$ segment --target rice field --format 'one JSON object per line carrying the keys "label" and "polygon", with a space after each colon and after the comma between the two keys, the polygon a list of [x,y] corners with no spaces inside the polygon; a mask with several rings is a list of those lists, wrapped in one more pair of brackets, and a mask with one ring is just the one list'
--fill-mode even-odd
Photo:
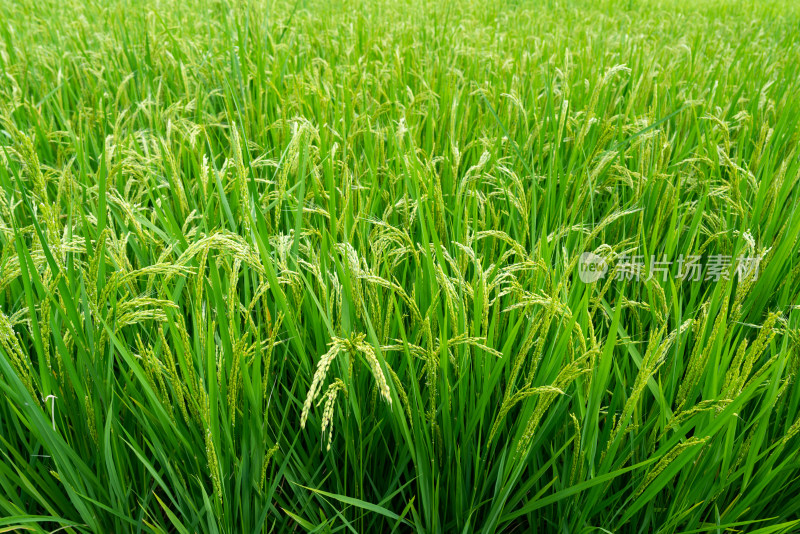
{"label": "rice field", "polygon": [[558,0],[400,0],[141,0],[8,0],[0,5],[0,532],[132,533],[415,532],[703,533],[800,531],[800,76],[800,6],[789,0]]}

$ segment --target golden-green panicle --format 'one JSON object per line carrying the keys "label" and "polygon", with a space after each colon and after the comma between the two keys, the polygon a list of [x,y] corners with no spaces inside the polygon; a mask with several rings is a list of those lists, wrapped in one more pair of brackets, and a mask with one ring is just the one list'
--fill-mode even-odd
{"label": "golden-green panicle", "polygon": [[97,290],[99,279],[99,271],[101,263],[105,259],[105,255],[104,251],[107,240],[112,233],[111,228],[105,228],[100,234],[95,242],[95,249],[94,254],[89,264],[87,271],[88,282],[86,288],[90,303],[98,312],[100,303]]}
{"label": "golden-green panicle", "polygon": [[151,386],[159,396],[159,399],[174,422],[174,417],[171,403],[168,396],[161,369],[161,363],[155,355],[153,348],[144,344],[139,333],[137,332],[136,339],[137,348],[139,352],[139,356],[143,363],[146,375]]}
{"label": "golden-green panicle", "polygon": [[326,310],[330,313],[330,306],[329,289],[324,277],[320,268],[321,262],[318,253],[312,250],[309,250],[307,259],[298,258],[298,264],[303,267],[306,271],[311,273],[316,289],[320,292],[319,301],[324,304]]}
{"label": "golden-green panicle", "polygon": [[205,436],[206,454],[215,497],[219,506],[222,506],[222,491],[220,470],[219,463],[210,427],[206,428]]}
{"label": "golden-green panicle", "polygon": [[441,182],[441,175],[433,166],[433,162],[426,162],[426,174],[431,177],[432,185],[433,215],[436,228],[440,235],[447,235],[447,225],[445,222],[445,216],[447,209],[443,197]]}
{"label": "golden-green panicle", "polygon": [[582,375],[591,372],[591,369],[583,367],[587,356],[583,356],[563,368],[552,384],[552,389],[541,394],[537,400],[536,406],[531,416],[526,425],[525,429],[517,447],[518,452],[523,454],[527,453],[539,424],[546,411],[559,395],[561,395],[573,381]]}
{"label": "golden-green panicle", "polygon": [[[4,196],[0,196],[0,236],[4,236],[5,240],[4,250],[2,252],[2,257],[8,257],[7,251],[11,248],[11,242],[13,238],[13,230],[9,225],[12,220],[12,211],[11,211],[8,199]],[[7,168],[7,161],[4,160],[4,154],[0,154],[0,165],[5,165]]]}
{"label": "golden-green panicle", "polygon": [[532,356],[531,364],[525,382],[526,387],[529,387],[532,383],[541,360],[551,323],[555,315],[558,304],[555,297],[551,297],[547,305],[542,327],[540,331],[540,336],[534,352]]}
{"label": "golden-green panicle", "polygon": [[266,473],[271,459],[274,455],[279,449],[279,444],[276,443],[274,446],[267,450],[264,456],[262,463],[261,475],[259,485],[259,491],[262,492],[265,490],[266,477]]}
{"label": "golden-green panicle", "polygon": [[721,391],[722,395],[731,398],[735,396],[734,389],[738,394],[739,381],[741,374],[742,366],[748,345],[747,339],[744,339],[740,344],[736,352],[733,360],[726,374],[724,382]]}
{"label": "golden-green panicle", "polygon": [[506,398],[503,402],[492,427],[489,436],[489,442],[491,442],[496,434],[509,411],[518,403],[530,397],[537,395],[550,394],[561,395],[565,393],[561,389],[551,386],[538,387],[523,389]]}
{"label": "golden-green panicle", "polygon": [[351,281],[351,286],[354,310],[358,318],[362,317],[364,300],[363,291],[362,276],[369,273],[364,273],[362,269],[360,260],[356,251],[350,243],[341,243],[336,245],[336,249],[341,254],[344,261],[353,277]]}
{"label": "golden-green panicle", "polygon": [[87,389],[87,394],[84,399],[84,405],[86,410],[87,418],[87,425],[89,430],[90,436],[96,447],[98,444],[98,438],[97,434],[95,418],[94,405],[90,395]]}
{"label": "golden-green panicle", "polygon": [[457,139],[456,132],[456,122],[458,103],[458,98],[454,98],[451,107],[449,126],[450,152],[451,152],[450,162],[451,166],[451,172],[453,176],[459,176],[458,170],[461,159],[461,155],[457,143],[454,141]]}
{"label": "golden-green panicle", "polygon": [[341,333],[343,329],[342,323],[343,317],[343,288],[341,284],[338,280],[338,273],[331,273],[331,280],[334,296],[334,306],[336,311],[335,315],[336,319],[335,326],[335,330],[337,333]]}
{"label": "golden-green panicle", "polygon": [[328,437],[326,450],[330,450],[333,430],[333,414],[336,398],[339,391],[343,391],[346,396],[347,392],[344,382],[337,378],[328,388],[320,402],[324,399],[325,404],[324,405],[321,426],[321,434],[324,438],[326,429],[328,429]]}
{"label": "golden-green panicle", "polygon": [[454,347],[461,346],[474,347],[483,351],[497,358],[502,357],[502,353],[490,347],[485,344],[486,340],[485,338],[475,337],[471,337],[462,333],[448,340],[448,347]]}
{"label": "golden-green panicle", "polygon": [[228,407],[231,420],[231,426],[234,426],[235,422],[238,397],[238,394],[242,384],[242,377],[241,370],[243,363],[247,361],[249,354],[253,351],[254,347],[249,345],[249,333],[247,333],[233,344],[233,358],[231,364],[231,371],[228,380]]}
{"label": "golden-green panicle", "polygon": [[744,442],[740,449],[735,462],[733,462],[728,472],[728,476],[731,476],[741,464],[741,463],[747,456],[750,450],[753,438],[756,433],[757,427],[753,427],[747,434]]}
{"label": "golden-green panicle", "polygon": [[[214,355],[214,360],[216,363],[216,372],[217,386],[220,390],[223,388],[224,376],[224,366],[225,360],[222,346],[214,343],[211,343],[209,350],[213,351]],[[214,337],[214,332],[216,332],[216,320],[212,320],[210,330],[212,338]]]}
{"label": "golden-green panicle", "polygon": [[413,425],[413,420],[412,420],[410,403],[406,392],[399,377],[393,369],[387,362],[384,362],[391,376],[393,381],[402,405],[403,405],[404,409],[409,425]]}
{"label": "golden-green panicle", "polygon": [[789,386],[789,385],[794,383],[794,376],[787,374],[785,378],[780,381],[780,386],[775,398],[776,402],[782,398]]}
{"label": "golden-green panicle", "polygon": [[208,186],[209,182],[210,168],[207,154],[204,153],[202,163],[200,168],[199,179],[199,185],[201,186],[202,196],[203,198],[207,198],[208,194]]}
{"label": "golden-green panicle", "polygon": [[[481,331],[484,335],[488,334],[489,330],[490,305],[489,294],[491,289],[488,282],[486,271],[482,268],[480,260],[475,255],[473,263],[475,269],[479,276],[478,283],[483,300],[482,304]],[[514,278],[514,274],[510,274],[510,278]]]}
{"label": "golden-green panicle", "polygon": [[782,321],[780,315],[775,313],[770,313],[762,326],[758,336],[750,348],[742,366],[742,371],[740,375],[740,382],[737,394],[747,387],[747,385],[758,378],[764,373],[768,371],[772,365],[782,354],[780,351],[776,351],[774,355],[757,370],[748,381],[748,377],[754,366],[777,333],[775,328],[776,322]]}
{"label": "golden-green panicle", "polygon": [[[5,241],[0,256],[0,265],[4,266],[0,273],[0,291],[5,289],[14,281],[18,278],[21,273],[20,258],[14,245],[15,241],[13,233],[8,227],[4,227],[3,215],[0,211],[0,236],[4,237]],[[34,265],[36,265],[36,260],[34,256]]]}
{"label": "golden-green panicle", "polygon": [[169,172],[175,178],[171,181],[173,194],[176,198],[181,209],[181,215],[184,216],[190,212],[188,201],[182,178],[180,166],[174,154],[169,148],[169,139],[165,142],[159,138],[158,149],[161,157],[159,159],[162,163],[165,172]]}
{"label": "golden-green panicle", "polygon": [[392,401],[389,387],[380,365],[375,351],[372,346],[364,341],[365,334],[358,334],[351,339],[352,347],[363,353],[368,363],[381,395],[386,402],[391,405]]}
{"label": "golden-green panicle", "polygon": [[558,125],[558,132],[556,140],[556,147],[560,146],[561,142],[563,138],[567,122],[567,118],[569,106],[569,100],[564,99],[561,104],[561,112]]}
{"label": "golden-green panicle", "polygon": [[239,315],[239,309],[241,305],[238,295],[238,285],[239,273],[242,263],[241,258],[235,258],[229,272],[228,291],[227,297],[228,315],[229,321],[234,321]]}
{"label": "golden-green panicle", "polygon": [[250,302],[245,309],[247,315],[251,315],[258,304],[262,305],[263,318],[265,322],[265,324],[270,325],[272,321],[267,305],[268,305],[268,300],[267,295],[270,288],[268,281],[267,283],[259,274],[258,279],[258,283]]}
{"label": "golden-green panicle", "polygon": [[394,318],[394,313],[395,299],[392,297],[388,299],[386,307],[384,311],[384,320],[382,324],[381,331],[380,333],[382,342],[387,341],[389,337],[391,329],[391,324]]}
{"label": "golden-green panicle", "polygon": [[511,370],[508,381],[509,385],[506,390],[504,403],[511,397],[516,386],[517,378],[524,364],[527,360],[528,353],[536,340],[536,335],[543,322],[533,320],[534,325],[529,333],[525,338],[520,348],[514,357]]}
{"label": "golden-green panicle", "polygon": [[[197,272],[195,279],[194,312],[195,320],[203,322],[204,313],[203,298],[206,273],[206,266],[208,251],[208,247],[203,247],[199,252]],[[205,346],[206,342],[206,332],[203,328],[199,328],[198,334],[200,341],[200,346]]]}
{"label": "golden-green panicle", "polygon": [[451,319],[451,323],[454,328],[457,323],[456,302],[458,299],[456,289],[449,277],[445,274],[442,265],[436,261],[434,269],[437,281],[443,293],[447,311]]}
{"label": "golden-green panicle", "polygon": [[581,448],[581,428],[580,423],[576,416],[572,413],[569,413],[574,428],[573,459],[570,477],[570,487],[583,476],[583,454]]}
{"label": "golden-green panicle", "polygon": [[750,291],[755,284],[756,280],[753,276],[747,276],[740,279],[737,285],[733,304],[731,308],[731,320],[735,321],[740,319],[742,307],[746,297],[749,295]]}
{"label": "golden-green panicle", "polygon": [[[42,343],[42,348],[48,370],[53,373],[51,358],[51,334],[52,326],[49,320],[40,321],[40,335]],[[47,287],[51,294],[55,294],[58,276],[54,281],[49,270],[42,274],[42,282]],[[48,298],[41,300],[39,312],[39,317],[46,318],[50,318],[51,310],[52,300]],[[63,369],[63,363],[60,352],[56,350],[56,356],[58,376],[60,376]]]}
{"label": "golden-green panicle", "polygon": [[420,335],[425,336],[427,343],[427,350],[425,350],[425,360],[426,386],[429,390],[429,407],[427,417],[432,423],[435,419],[436,410],[438,363],[433,348],[434,347],[430,316],[427,316],[423,322]]}
{"label": "golden-green panicle", "polygon": [[771,313],[765,322],[760,328],[759,334],[748,350],[747,345],[747,339],[742,343],[735,359],[736,369],[731,370],[736,374],[728,385],[732,388],[731,395],[733,397],[739,394],[742,390],[755,364],[775,334],[773,328],[777,315]]}
{"label": "golden-green panicle", "polygon": [[150,230],[143,227],[139,219],[138,215],[141,211],[141,206],[127,199],[116,189],[110,189],[107,194],[107,200],[112,204],[117,206],[123,212],[126,224],[133,226],[136,237],[141,243],[157,243]]}
{"label": "golden-green panicle", "polygon": [[326,377],[330,365],[342,349],[342,343],[340,338],[334,338],[328,351],[321,357],[319,361],[303,406],[300,423],[301,428],[305,428],[305,424],[311,407],[319,392]]}
{"label": "golden-green panicle", "polygon": [[159,327],[158,332],[162,347],[164,358],[169,375],[170,384],[172,388],[174,401],[178,406],[180,412],[184,420],[187,424],[191,421],[187,411],[184,394],[184,387],[179,376],[174,357],[164,334],[163,328]]}
{"label": "golden-green panicle", "polygon": [[665,340],[662,345],[662,339],[668,325],[664,323],[655,334],[651,335],[650,342],[643,358],[630,395],[627,400],[623,408],[622,413],[615,425],[608,440],[609,447],[613,443],[620,430],[622,425],[626,424],[628,419],[632,413],[649,379],[661,364],[660,357],[663,353],[662,346],[669,344],[669,340]]}
{"label": "golden-green panicle", "polygon": [[197,392],[198,396],[197,402],[200,410],[200,422],[204,430],[206,455],[209,471],[218,505],[222,506],[222,492],[220,466],[218,459],[211,429],[210,411],[208,395],[204,387],[200,387]]}
{"label": "golden-green panicle", "polygon": [[63,259],[60,253],[61,244],[57,212],[50,203],[47,187],[47,181],[41,167],[36,150],[30,138],[9,122],[3,121],[5,126],[14,133],[18,144],[18,153],[27,172],[33,184],[33,191],[36,198],[41,215],[41,219],[44,220],[46,230],[45,237],[48,245],[58,260]]}
{"label": "golden-green panicle", "polygon": [[115,333],[120,331],[124,327],[148,321],[164,322],[167,320],[166,309],[178,310],[180,308],[173,301],[165,299],[158,299],[146,297],[138,297],[124,300],[117,307],[118,318],[115,327]]}
{"label": "golden-green panicle", "polygon": [[441,428],[439,424],[434,420],[433,420],[431,424],[431,443],[434,450],[436,451],[437,459],[441,466],[443,455],[443,437]]}
{"label": "golden-green panicle", "polygon": [[702,401],[690,409],[685,411],[677,412],[664,429],[664,431],[670,430],[676,428],[693,416],[698,413],[714,410],[719,413],[722,410],[732,402],[732,399],[713,400],[708,400]]}
{"label": "golden-green panicle", "polygon": [[376,352],[371,345],[365,342],[365,334],[360,333],[352,335],[349,339],[334,337],[332,341],[330,350],[321,357],[316,370],[301,413],[301,428],[304,428],[313,402],[319,394],[326,377],[329,367],[337,355],[341,352],[349,352],[351,365],[353,358],[359,351],[363,354],[376,382],[377,388],[384,400],[391,405],[391,397],[389,388],[377,358]]}
{"label": "golden-green panicle", "polygon": [[144,344],[139,333],[136,333],[136,346],[139,358],[142,361],[145,373],[149,383],[153,387],[155,387],[154,369],[152,367],[152,363],[147,354],[147,349]]}
{"label": "golden-green panicle", "polygon": [[601,93],[604,88],[618,72],[625,72],[630,73],[631,69],[623,65],[617,65],[608,69],[602,76],[598,73],[599,82],[594,84],[594,88],[587,107],[585,108],[587,111],[582,127],[578,135],[576,146],[582,146],[583,141],[588,133],[590,127],[597,121],[596,117],[598,110],[598,104]]}
{"label": "golden-green panicle", "polygon": [[615,265],[614,269],[607,274],[605,283],[602,286],[596,296],[592,298],[589,314],[590,319],[589,324],[592,324],[596,311],[602,302],[605,295],[607,293],[616,277],[616,273],[619,266]]}
{"label": "golden-green panicle", "polygon": [[408,307],[412,314],[413,320],[421,320],[421,315],[417,306],[413,299],[407,293],[396,281],[391,281],[367,272],[361,271],[358,275],[358,279],[373,285],[380,286],[395,292]]}
{"label": "golden-green panicle", "polygon": [[707,308],[704,308],[702,315],[702,327],[699,327],[699,317],[695,324],[695,344],[691,355],[688,361],[687,370],[676,399],[678,406],[678,411],[680,411],[685,403],[690,400],[689,396],[706,367],[708,357],[715,344],[715,341],[718,335],[723,334],[722,325],[727,318],[728,308],[728,300],[724,299],[722,306],[718,313],[711,332],[707,341],[703,344],[703,335],[705,328],[710,316]]}
{"label": "golden-green panicle", "polygon": [[248,186],[248,171],[244,164],[242,152],[248,148],[242,144],[236,122],[232,126],[232,144],[233,156],[236,173],[236,186],[239,199],[240,210],[244,212],[240,218],[244,226],[246,236],[250,234],[250,219],[249,212],[251,203]]}
{"label": "golden-green panicle", "polygon": [[[244,238],[237,234],[226,231],[219,231],[203,236],[189,245],[179,258],[175,265],[185,266],[198,256],[196,273],[198,277],[205,276],[205,266],[209,250],[214,249],[223,252],[227,256],[240,260],[260,276],[265,276],[265,270],[261,260],[252,247]],[[193,268],[188,272],[194,272]]]}
{"label": "golden-green panicle", "polygon": [[[53,203],[54,206],[61,206],[65,202],[71,202],[78,185],[71,168],[68,168],[60,171],[58,180],[56,197]],[[67,233],[72,234],[72,228],[69,232],[61,231],[60,234],[65,238]],[[66,225],[60,225],[63,229]],[[57,217],[56,222],[58,223],[59,219]]]}
{"label": "golden-green panicle", "polygon": [[651,306],[651,311],[657,323],[660,323],[666,320],[667,315],[669,311],[664,291],[661,285],[655,279],[651,279],[649,286],[655,298],[654,306]]}
{"label": "golden-green panicle", "polygon": [[282,156],[275,186],[277,190],[277,205],[275,211],[274,225],[276,229],[280,227],[280,216],[282,212],[282,204],[287,188],[288,179],[290,174],[297,171],[298,167],[301,148],[308,138],[306,134],[307,129],[310,125],[307,121],[299,120],[292,124],[293,133],[288,145]]}
{"label": "golden-green panicle", "polygon": [[691,438],[677,445],[666,454],[659,461],[646,475],[644,479],[637,489],[633,496],[635,500],[647,487],[651,483],[676,459],[686,450],[694,446],[706,443],[711,438],[707,436],[703,438]]}
{"label": "golden-green panicle", "polygon": [[[468,208],[468,204],[461,201],[464,196],[471,197],[477,201],[480,213],[479,217],[483,217],[485,198],[480,190],[471,188],[470,186],[480,181],[483,176],[483,170],[486,165],[491,159],[491,152],[484,150],[477,164],[467,169],[463,176],[459,182],[456,194],[456,200],[455,204],[460,206],[463,205],[464,209],[463,217],[465,221],[475,223],[471,219],[471,214]],[[473,223],[468,226],[478,226]]]}
{"label": "golden-green panicle", "polygon": [[382,333],[380,329],[381,327],[381,317],[380,312],[383,308],[377,286],[373,284],[367,284],[366,289],[369,312],[372,323],[376,325],[379,330],[378,335]]}
{"label": "golden-green panicle", "polygon": [[108,261],[116,267],[121,273],[114,273],[101,294],[99,300],[102,308],[102,303],[105,302],[103,295],[107,295],[113,289],[109,289],[108,284],[115,279],[115,277],[134,270],[127,253],[128,242],[131,237],[131,232],[126,232],[121,235],[116,235],[113,231],[109,231],[105,246]]}
{"label": "golden-green panicle", "polygon": [[[278,336],[284,317],[283,312],[278,312],[274,323],[268,322],[269,327],[266,352],[264,358],[264,374],[262,382],[263,391],[262,392],[262,397],[268,400],[267,389],[271,383],[270,376],[272,359],[275,347],[278,341]],[[265,406],[264,416],[266,420],[267,415],[268,401]]]}
{"label": "golden-green panicle", "polygon": [[377,385],[372,385],[374,386],[370,389],[370,393],[367,413],[374,416],[377,404],[378,389]]}
{"label": "golden-green panicle", "polygon": [[31,375],[31,365],[29,359],[23,351],[9,318],[0,309],[0,344],[9,358],[19,377],[35,402],[39,405],[39,399],[35,391]]}
{"label": "golden-green panicle", "polygon": [[[498,165],[498,170],[510,180],[510,187],[506,186],[508,193],[508,199],[517,211],[517,216],[522,220],[530,220],[530,206],[527,195],[528,189],[525,182],[511,169],[507,167]],[[530,229],[529,225],[524,225],[521,234],[518,235],[518,243],[523,243],[527,241],[528,236]],[[522,258],[528,257],[523,254]]]}
{"label": "golden-green panicle", "polygon": [[[194,398],[194,392],[201,388],[198,385],[198,377],[193,371],[193,366],[186,360],[186,355],[191,353],[192,347],[185,320],[182,314],[175,314],[176,328],[182,350],[177,351],[179,361],[182,365],[179,366],[183,382],[186,386],[190,401]],[[195,415],[199,415],[199,409]]]}
{"label": "golden-green panicle", "polygon": [[613,443],[623,426],[626,425],[642,395],[648,382],[664,361],[665,356],[680,334],[687,330],[691,324],[691,320],[687,320],[680,327],[669,334],[666,339],[662,339],[667,327],[668,323],[664,322],[662,326],[651,338],[647,350],[643,358],[630,395],[626,402],[608,441],[609,446]]}

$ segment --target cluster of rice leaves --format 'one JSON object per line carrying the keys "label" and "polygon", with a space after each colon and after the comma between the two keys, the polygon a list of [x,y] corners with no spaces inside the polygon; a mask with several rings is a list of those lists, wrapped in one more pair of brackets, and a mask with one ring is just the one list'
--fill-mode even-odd
{"label": "cluster of rice leaves", "polygon": [[[799,13],[793,2],[446,1],[10,0],[0,8],[0,530],[114,533],[363,532],[782,532],[800,529],[800,305]],[[723,255],[761,258],[759,277],[682,280],[675,276],[619,277],[623,258],[639,255],[648,271],[654,258]],[[606,277],[588,284],[577,277],[579,256],[592,250],[611,265]]]}

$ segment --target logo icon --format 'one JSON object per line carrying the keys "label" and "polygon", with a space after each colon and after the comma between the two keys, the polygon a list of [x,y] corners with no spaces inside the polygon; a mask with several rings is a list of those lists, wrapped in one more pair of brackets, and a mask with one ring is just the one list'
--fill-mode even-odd
{"label": "logo icon", "polygon": [[600,256],[591,252],[584,252],[580,257],[578,268],[579,279],[585,283],[592,283],[604,277],[608,270],[608,266],[605,260]]}

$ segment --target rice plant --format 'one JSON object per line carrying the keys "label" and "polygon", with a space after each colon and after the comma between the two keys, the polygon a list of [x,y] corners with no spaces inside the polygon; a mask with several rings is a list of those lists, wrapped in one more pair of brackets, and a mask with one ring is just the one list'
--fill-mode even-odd
{"label": "rice plant", "polygon": [[380,532],[771,533],[800,531],[800,151],[800,9],[790,0],[661,1],[309,0],[10,0],[0,10],[0,532],[154,533]]}

